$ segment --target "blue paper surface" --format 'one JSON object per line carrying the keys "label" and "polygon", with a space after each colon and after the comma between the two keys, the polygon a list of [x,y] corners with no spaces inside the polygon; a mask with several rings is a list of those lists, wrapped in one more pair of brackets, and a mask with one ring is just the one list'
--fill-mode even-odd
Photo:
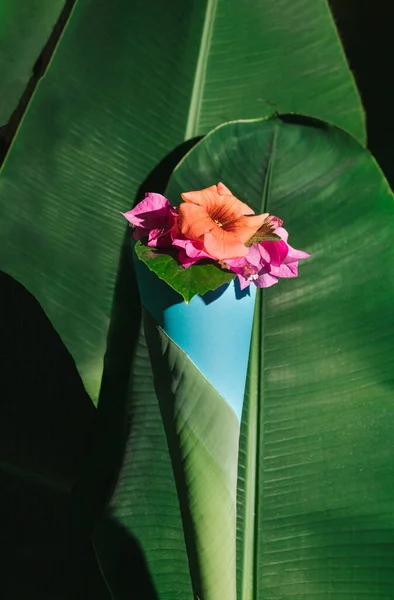
{"label": "blue paper surface", "polygon": [[150,271],[147,266],[137,259],[133,251],[142,303],[169,337],[184,351],[206,378],[223,397],[232,408],[240,421],[242,412],[254,311],[256,287],[252,285],[242,293],[234,281],[223,286],[214,292],[209,292],[202,297],[197,295],[187,304],[183,301],[182,297]]}

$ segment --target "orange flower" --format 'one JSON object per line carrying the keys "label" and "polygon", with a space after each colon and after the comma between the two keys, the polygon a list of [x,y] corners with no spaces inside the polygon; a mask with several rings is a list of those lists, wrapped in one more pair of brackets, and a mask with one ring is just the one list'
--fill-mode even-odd
{"label": "orange flower", "polygon": [[243,257],[248,253],[248,249],[245,245],[263,224],[269,213],[253,216],[246,216],[255,214],[252,209],[232,195],[230,191],[222,182],[202,190],[183,193],[181,196],[184,201],[179,208],[179,227],[182,234],[189,239],[202,242],[204,249],[209,255],[218,260]]}

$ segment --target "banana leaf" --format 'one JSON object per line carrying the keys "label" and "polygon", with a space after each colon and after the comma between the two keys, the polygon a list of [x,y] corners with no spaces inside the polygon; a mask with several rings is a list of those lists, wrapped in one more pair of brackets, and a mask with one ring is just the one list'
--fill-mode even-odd
{"label": "banana leaf", "polygon": [[33,68],[65,4],[65,0],[30,0],[26,2],[22,0],[2,0],[0,8],[0,125],[4,125],[17,105],[33,72]]}
{"label": "banana leaf", "polygon": [[172,4],[140,2],[79,0],[44,80],[40,83],[4,167],[0,178],[1,226],[1,268],[20,281],[38,298],[75,360],[89,395],[96,401],[99,393],[116,275],[125,227],[118,214],[133,202],[142,183],[165,156],[185,140],[205,133],[223,121],[269,115],[276,108],[282,112],[302,112],[335,122],[364,141],[364,118],[352,76],[348,69],[326,2],[261,0],[246,3],[210,0],[207,4],[172,0]]}
{"label": "banana leaf", "polygon": [[[106,518],[101,523],[94,543],[104,552],[102,566],[116,597],[123,597],[132,581],[119,580],[118,573],[125,546],[115,535],[111,551],[107,547],[108,524],[116,522],[141,548],[160,599],[191,594],[183,534],[167,448],[149,372],[149,359],[143,338],[135,345],[140,316],[139,300],[134,296],[129,247],[124,240],[125,228],[119,216],[146,189],[163,190],[170,172],[184,151],[183,147],[167,155],[187,138],[206,133],[209,129],[228,119],[263,116],[275,110],[306,112],[337,123],[365,141],[364,117],[354,82],[347,65],[326,2],[307,0],[281,2],[270,0],[196,3],[172,1],[170,6],[160,3],[79,0],[45,77],[39,85],[0,176],[1,226],[1,267],[26,286],[37,297],[71,353],[91,397],[96,401],[101,387],[101,413],[104,421],[112,421],[110,448],[121,439],[117,460],[123,463]],[[109,450],[96,455],[91,466],[100,475],[105,465],[115,464]],[[176,574],[168,561],[176,556]],[[154,477],[146,471],[146,465],[154,466]],[[103,382],[103,357],[106,352]],[[92,492],[92,504],[98,500]]]}
{"label": "banana leaf", "polygon": [[[256,315],[249,382],[239,457],[238,516],[238,595],[239,599],[303,597],[388,598],[394,582],[391,566],[394,512],[391,500],[391,483],[394,469],[391,459],[391,441],[394,429],[394,409],[392,403],[394,356],[392,352],[394,283],[391,273],[394,196],[371,155],[341,129],[305,118],[293,116],[264,120],[236,122],[221,126],[201,141],[175,169],[165,194],[174,203],[182,190],[197,189],[218,180],[225,181],[236,195],[260,212],[268,211],[283,218],[292,244],[312,252],[298,280],[285,280],[262,293]],[[170,339],[152,335],[154,324],[150,319],[148,328],[154,367],[159,370],[157,395],[172,393],[177,411],[173,436],[184,453],[183,466],[194,492],[188,499],[196,550],[204,546],[208,554],[199,558],[206,561],[213,547],[222,564],[216,566],[216,586],[200,596],[203,600],[222,596],[220,574],[228,563],[228,542],[221,522],[231,523],[233,508],[226,501],[227,493],[221,486],[220,466],[228,465],[217,449],[222,435],[214,429],[219,423],[230,441],[233,430],[226,417],[230,407],[206,390],[197,370]],[[215,462],[201,471],[193,458],[193,444],[203,446],[197,452]],[[211,513],[216,501],[223,515],[207,525],[202,515]],[[209,400],[215,417],[207,427],[204,393]],[[194,572],[193,585],[197,591],[203,567]],[[191,526],[182,510],[186,533]],[[193,510],[201,516],[193,520]],[[209,338],[207,349],[215,342]]]}

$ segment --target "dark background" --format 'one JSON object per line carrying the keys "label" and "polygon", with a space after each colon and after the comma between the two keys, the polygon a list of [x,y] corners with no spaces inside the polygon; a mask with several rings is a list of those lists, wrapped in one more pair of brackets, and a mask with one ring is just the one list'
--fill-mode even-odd
{"label": "dark background", "polygon": [[368,146],[382,168],[392,187],[394,186],[394,123],[391,113],[394,103],[394,87],[393,83],[394,65],[393,27],[394,23],[394,3],[389,0],[329,0],[351,69],[353,71],[366,113],[367,119]]}
{"label": "dark background", "polygon": [[[92,442],[96,425],[96,414],[75,371],[73,361],[35,299],[9,277],[0,272],[0,548],[3,556],[0,569],[2,596],[5,600],[33,599],[70,600],[85,599],[110,600],[96,563],[88,532],[81,532],[76,525],[76,518],[67,493],[76,471],[77,458]],[[394,103],[393,68],[394,56],[392,32],[394,21],[394,4],[392,0],[329,0],[366,111],[369,147],[393,186],[394,182],[393,150],[394,122],[390,111]],[[43,75],[74,2],[69,0],[52,34],[35,65],[33,75],[19,104],[7,125],[0,128],[0,165],[3,160],[39,78]],[[28,474],[38,466],[42,475],[42,481],[32,480]],[[62,473],[58,487],[51,482],[55,470]],[[73,450],[70,455],[69,439],[73,439]],[[7,464],[17,465],[11,472]]]}

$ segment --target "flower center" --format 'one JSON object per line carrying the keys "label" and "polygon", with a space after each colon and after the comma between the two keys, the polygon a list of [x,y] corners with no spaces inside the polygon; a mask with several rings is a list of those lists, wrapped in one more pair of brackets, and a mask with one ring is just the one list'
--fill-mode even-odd
{"label": "flower center", "polygon": [[249,265],[248,265],[244,267],[243,271],[243,275],[248,281],[252,281],[257,280],[259,276],[255,271],[253,267]]}
{"label": "flower center", "polygon": [[231,211],[230,211],[223,206],[219,206],[208,212],[209,215],[216,225],[217,225],[221,228],[226,229],[231,226],[234,221],[234,216]]}

